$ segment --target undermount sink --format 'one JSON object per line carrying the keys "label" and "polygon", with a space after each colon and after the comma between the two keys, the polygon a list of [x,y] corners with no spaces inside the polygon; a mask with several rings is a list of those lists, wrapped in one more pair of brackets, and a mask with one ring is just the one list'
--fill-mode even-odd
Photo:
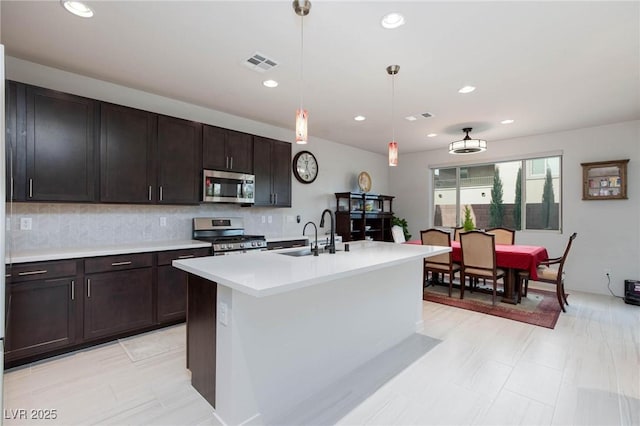
{"label": "undermount sink", "polygon": [[[294,257],[310,256],[313,255],[313,251],[308,247],[303,249],[292,251],[287,251],[277,252],[276,254],[284,255]],[[329,250],[320,249],[318,254],[329,254]],[[341,251],[343,250],[337,249],[335,250],[337,251]]]}

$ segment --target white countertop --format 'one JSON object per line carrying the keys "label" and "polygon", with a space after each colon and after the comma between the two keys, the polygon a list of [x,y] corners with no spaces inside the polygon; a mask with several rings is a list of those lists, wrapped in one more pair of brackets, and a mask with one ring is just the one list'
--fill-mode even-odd
{"label": "white countertop", "polygon": [[68,259],[113,255],[135,253],[188,249],[211,247],[210,243],[200,241],[188,240],[171,240],[169,241],[156,241],[132,243],[105,246],[85,247],[59,248],[51,248],[35,250],[31,250],[23,252],[12,252],[10,256],[5,259],[5,263],[21,263]]}
{"label": "white countertop", "polygon": [[[451,251],[450,247],[416,245],[371,241],[350,242],[350,252],[339,251],[334,254],[325,253],[315,256],[292,257],[280,253],[299,250],[299,248],[272,252],[266,251],[234,256],[220,256],[173,261],[173,266],[217,283],[256,297],[262,297],[287,292],[293,290],[406,262]],[[338,249],[342,249],[344,245],[339,243]]]}

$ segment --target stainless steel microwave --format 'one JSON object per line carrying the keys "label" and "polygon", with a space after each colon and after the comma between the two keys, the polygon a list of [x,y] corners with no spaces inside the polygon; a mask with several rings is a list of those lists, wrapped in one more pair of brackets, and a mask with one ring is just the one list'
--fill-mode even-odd
{"label": "stainless steel microwave", "polygon": [[235,203],[248,204],[253,204],[255,201],[255,176],[249,174],[230,172],[211,170],[203,170],[203,202]]}

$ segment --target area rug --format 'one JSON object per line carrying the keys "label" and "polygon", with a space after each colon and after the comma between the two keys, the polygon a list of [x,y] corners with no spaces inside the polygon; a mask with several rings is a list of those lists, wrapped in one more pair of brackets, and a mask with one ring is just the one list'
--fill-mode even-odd
{"label": "area rug", "polygon": [[498,301],[493,307],[491,294],[479,291],[471,292],[466,288],[464,299],[459,298],[459,289],[454,288],[452,297],[448,297],[448,286],[438,285],[425,287],[423,294],[423,300],[483,313],[547,328],[554,329],[561,310],[555,292],[529,288],[527,296],[522,298],[522,302],[516,306]]}

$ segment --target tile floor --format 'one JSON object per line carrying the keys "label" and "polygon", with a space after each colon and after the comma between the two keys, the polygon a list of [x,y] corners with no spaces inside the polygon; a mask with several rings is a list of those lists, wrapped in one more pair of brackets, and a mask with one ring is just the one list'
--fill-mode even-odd
{"label": "tile floor", "polygon": [[[352,409],[338,424],[347,425],[640,425],[640,307],[625,305],[620,299],[573,292],[569,299],[571,305],[552,330],[428,302],[424,303],[425,334],[443,341]],[[189,384],[190,376],[185,367],[185,345],[172,345],[155,355],[133,362],[118,341],[10,370],[4,375],[4,424],[72,425],[91,424],[135,425],[219,425],[212,409]],[[152,341],[160,337],[175,342],[184,336],[184,325],[163,330],[152,336],[140,336],[141,341]],[[25,409],[29,418],[31,409],[56,410],[56,420],[19,419],[20,409]]]}

